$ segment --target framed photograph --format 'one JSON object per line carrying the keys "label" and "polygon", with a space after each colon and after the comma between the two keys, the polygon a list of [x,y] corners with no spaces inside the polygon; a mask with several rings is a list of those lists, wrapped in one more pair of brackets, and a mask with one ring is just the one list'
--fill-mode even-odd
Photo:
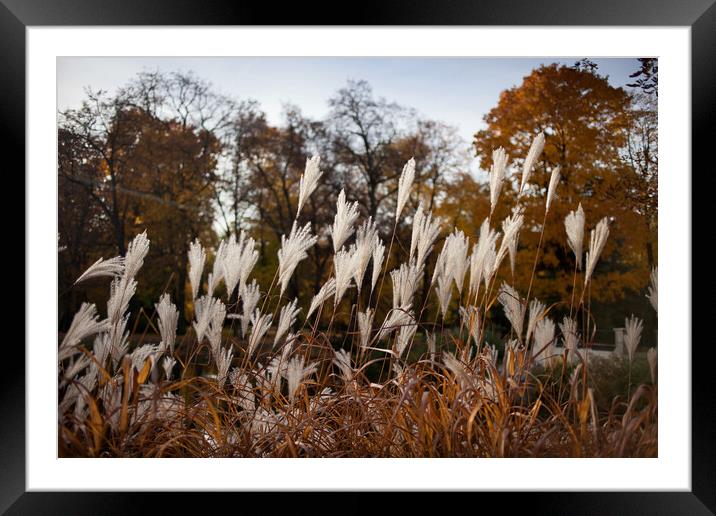
{"label": "framed photograph", "polygon": [[109,2],[0,0],[0,30],[6,74],[0,84],[5,156],[23,156],[16,166],[25,171],[25,349],[8,349],[0,457],[0,509],[11,514],[125,512],[140,503],[136,491],[407,491],[530,492],[514,499],[526,508],[547,513],[712,514],[715,510],[710,346],[693,346],[692,309],[709,305],[692,302],[692,173],[711,149],[706,140],[713,133],[716,9],[711,0],[645,7],[629,0],[604,7],[564,2],[390,4],[348,26],[256,6]]}

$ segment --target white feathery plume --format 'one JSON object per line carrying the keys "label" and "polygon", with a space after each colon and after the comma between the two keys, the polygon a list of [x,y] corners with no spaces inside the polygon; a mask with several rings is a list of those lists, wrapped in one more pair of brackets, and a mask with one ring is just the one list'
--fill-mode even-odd
{"label": "white feathery plume", "polygon": [[245,337],[246,335],[251,317],[257,305],[260,298],[260,293],[259,286],[254,278],[251,284],[242,284],[240,287],[240,295],[242,303],[242,314],[239,318],[241,326],[242,337]]}
{"label": "white feathery plume", "polygon": [[336,290],[336,282],[335,278],[330,278],[321,288],[317,294],[313,298],[308,312],[307,313],[306,318],[310,317],[311,314],[328,299],[335,294]]}
{"label": "white feathery plume", "polygon": [[431,281],[431,287],[441,276],[451,281],[449,257],[449,236],[445,240],[445,241],[441,250],[436,260]]}
{"label": "white feathery plume", "polygon": [[292,302],[282,307],[280,314],[273,345],[276,346],[281,338],[287,333],[290,328],[295,322],[297,316],[301,309],[297,307],[298,300],[294,299]]}
{"label": "white feathery plume", "polygon": [[212,272],[209,272],[207,276],[207,294],[212,295],[214,294],[217,283]]}
{"label": "white feathery plume", "polygon": [[224,269],[224,261],[227,249],[227,242],[223,239],[220,243],[215,255],[212,271],[208,276],[208,280],[207,291],[208,295],[213,295],[215,290],[218,285],[224,278],[223,267]]}
{"label": "white feathery plume", "polygon": [[252,331],[249,337],[248,348],[248,356],[252,355],[271,325],[272,315],[268,314],[262,315],[259,309],[256,309],[253,316],[251,318]]}
{"label": "white feathery plume", "polygon": [[286,370],[286,376],[288,384],[289,402],[293,402],[295,394],[305,378],[314,373],[317,369],[317,364],[312,364],[305,366],[304,357],[293,357],[288,363]]}
{"label": "white feathery plume", "polygon": [[657,359],[658,357],[656,348],[653,347],[648,350],[647,355],[647,360],[649,365],[651,378],[653,384],[655,384],[657,376],[656,377],[657,371]]}
{"label": "white feathery plume", "polygon": [[173,354],[179,314],[175,305],[171,303],[169,294],[165,293],[160,298],[159,303],[155,305],[159,320],[158,324],[161,337],[161,345],[162,351],[169,349]]}
{"label": "white feathery plume", "polygon": [[562,323],[558,324],[563,336],[563,342],[564,348],[570,351],[570,355],[576,352],[579,340],[579,333],[577,329],[577,322],[573,319],[567,316],[565,316]]}
{"label": "white feathery plume", "polygon": [[357,312],[357,321],[359,329],[360,335],[360,345],[361,349],[365,349],[368,345],[370,341],[374,312],[371,308],[366,308],[365,312]]}
{"label": "white feathery plume", "polygon": [[540,132],[533,140],[524,162],[520,187],[518,197],[522,195],[529,180],[533,168],[544,148],[545,140],[544,133]]}
{"label": "white feathery plume", "polygon": [[172,357],[167,356],[163,358],[162,367],[167,381],[170,381],[172,371],[176,362],[176,360]]}
{"label": "white feathery plume", "polygon": [[382,268],[382,264],[384,259],[385,250],[385,246],[379,238],[373,249],[372,258],[372,266],[373,264],[371,283],[371,293],[375,288],[376,284]]}
{"label": "white feathery plume", "polygon": [[74,379],[82,371],[93,363],[87,355],[82,354],[71,357],[67,366],[62,373],[64,382],[63,380],[62,386],[66,385],[66,383]]}
{"label": "white feathery plume", "polygon": [[205,295],[196,300],[194,308],[195,308],[195,321],[193,322],[193,326],[196,333],[198,342],[202,341],[211,322],[214,318],[216,313],[223,310],[225,315],[225,306],[219,299]]}
{"label": "white feathery plume", "polygon": [[358,228],[356,236],[356,268],[353,277],[359,293],[360,293],[363,281],[367,267],[372,255],[375,246],[378,241],[378,234],[376,225],[370,217],[367,221]]}
{"label": "white feathery plume", "polygon": [[334,256],[334,263],[336,290],[334,298],[334,307],[337,307],[346,291],[350,286],[357,269],[358,265],[357,255],[355,246],[352,246],[350,250],[340,249]]}
{"label": "white feathery plume", "polygon": [[233,352],[231,347],[225,349],[221,349],[216,360],[217,364],[217,379],[218,385],[221,389],[225,383],[228,375],[228,371],[232,361],[233,357]]}
{"label": "white feathery plume", "polygon": [[281,350],[280,363],[284,364],[287,364],[288,358],[293,349],[298,341],[298,335],[294,333],[288,333]]}
{"label": "white feathery plume", "polygon": [[590,237],[590,247],[586,255],[585,287],[591,278],[597,263],[606,243],[609,233],[608,217],[604,217],[591,232]]}
{"label": "white feathery plume", "polygon": [[[518,239],[519,237],[519,230],[522,224],[521,222],[513,237],[511,237],[507,243],[507,247],[509,254],[511,271],[514,276],[516,256]],[[516,220],[516,217],[521,216],[519,210],[515,209],[510,217],[506,218],[502,223],[503,233],[506,234],[513,229],[513,225]]]}
{"label": "white feathery plume", "polygon": [[[76,388],[77,395],[75,399],[75,408],[73,416],[79,424],[87,421],[89,414],[89,410],[86,397],[84,393],[92,392],[95,389],[97,382],[95,378],[89,378],[86,374],[75,381],[77,382],[70,385]],[[79,387],[80,384],[83,387]]]}
{"label": "white feathery plume", "polygon": [[311,235],[310,223],[299,229],[295,220],[291,232],[288,238],[284,235],[282,237],[282,248],[278,251],[279,269],[279,281],[281,285],[281,295],[285,290],[289,281],[299,262],[308,256],[306,251],[315,244],[317,240],[316,236]]}
{"label": "white feathery plume", "polygon": [[382,340],[392,332],[406,324],[412,323],[414,318],[411,309],[411,305],[409,305],[404,307],[391,309],[389,313],[386,317],[377,335],[377,339],[378,341]]}
{"label": "white feathery plume", "polygon": [[461,293],[464,281],[464,278],[470,263],[467,256],[469,244],[469,240],[462,231],[457,230],[449,236],[446,244],[448,247],[448,264],[450,275],[455,282],[458,292]]}
{"label": "white feathery plume", "polygon": [[442,315],[445,316],[450,303],[452,290],[452,281],[450,257],[450,235],[446,240],[436,262],[432,279],[431,284],[437,283],[435,289],[439,302]]}
{"label": "white feathery plume", "polygon": [[419,237],[420,232],[422,228],[423,223],[422,222],[424,215],[423,204],[422,199],[419,204],[413,217],[411,240],[410,254],[410,258],[412,258],[416,249]]}
{"label": "white feathery plume", "polygon": [[280,380],[282,376],[285,376],[287,368],[288,362],[284,361],[282,357],[273,357],[269,363],[266,368],[266,373],[268,373],[270,380],[266,383],[271,386],[272,389],[280,389]]}
{"label": "white feathery plume", "polygon": [[196,299],[201,282],[202,275],[206,259],[206,253],[197,237],[191,244],[188,252],[189,268],[189,277],[192,290],[192,299]]}
{"label": "white feathery plume", "polygon": [[334,252],[338,252],[345,242],[354,232],[354,225],[359,215],[358,206],[358,201],[351,204],[347,203],[344,189],[342,189],[338,197],[336,214],[334,218],[334,223],[330,229],[330,233],[332,237]]}
{"label": "white feathery plume", "polygon": [[543,357],[550,355],[548,351],[554,349],[555,331],[555,324],[549,317],[545,317],[537,321],[534,331],[533,358],[543,353]]}
{"label": "white feathery plume", "polygon": [[424,265],[426,258],[432,250],[435,241],[439,235],[441,219],[439,218],[432,219],[432,212],[424,213],[421,201],[413,221],[413,228],[411,242],[410,258],[412,259],[417,250],[417,264],[420,266]]}
{"label": "white feathery plume", "polygon": [[134,278],[128,278],[126,268],[123,276],[112,281],[110,291],[110,297],[107,303],[108,321],[108,337],[111,354],[114,367],[118,365],[123,356],[127,353],[129,344],[128,339],[129,333],[126,328],[130,314],[125,314],[128,308],[129,301],[136,291],[137,282]]}
{"label": "white feathery plume", "polygon": [[631,317],[625,319],[625,332],[624,341],[628,354],[629,361],[632,362],[635,354],[640,342],[643,328],[643,321],[640,319],[632,315]]}
{"label": "white feathery plume", "polygon": [[489,288],[489,285],[495,274],[498,267],[495,266],[497,258],[495,247],[494,243],[490,248],[489,246],[484,256],[483,271],[483,279],[486,290]]}
{"label": "white feathery plume", "polygon": [[107,303],[107,312],[110,325],[114,325],[122,318],[126,311],[130,300],[135,294],[137,285],[137,281],[129,277],[126,274],[121,277],[113,280],[110,287],[110,296]]}
{"label": "white feathery plume", "polygon": [[148,252],[150,243],[145,231],[135,236],[133,240],[129,244],[125,255],[124,264],[125,265],[124,276],[128,278],[134,278],[141,267]]}
{"label": "white feathery plume", "polygon": [[489,222],[486,217],[481,226],[478,241],[473,247],[470,259],[470,294],[475,295],[478,293],[481,280],[483,275],[485,260],[488,251],[495,248],[497,236],[497,232],[489,228]]}
{"label": "white feathery plume", "polygon": [[654,310],[658,313],[658,268],[654,267],[651,272],[650,277],[650,284],[647,296]]}
{"label": "white feathery plume", "polygon": [[111,325],[107,337],[109,343],[110,353],[112,360],[113,367],[116,369],[120,362],[127,352],[129,347],[128,336],[129,338],[129,332],[126,328],[129,320],[129,313],[115,324]]}
{"label": "white feathery plume", "polygon": [[157,345],[146,344],[134,350],[131,356],[132,366],[138,371],[142,370],[147,360],[150,360],[150,369],[153,368],[156,358],[161,353]]}
{"label": "white feathery plume", "polygon": [[112,428],[116,430],[119,426],[121,402],[122,398],[122,386],[120,382],[124,379],[120,377],[109,382],[101,392],[101,397],[106,413],[110,415],[107,420]]}
{"label": "white feathery plume", "polygon": [[545,313],[546,305],[541,302],[535,298],[529,304],[529,314],[527,330],[525,341],[526,344],[529,344],[531,335],[535,329],[537,322],[543,317]]}
{"label": "white feathery plume", "polygon": [[398,358],[400,358],[404,352],[408,345],[413,339],[417,329],[417,324],[409,324],[401,326],[401,327],[396,340],[394,350]]}
{"label": "white feathery plume", "polygon": [[502,224],[503,230],[503,236],[493,264],[493,274],[496,273],[505,257],[508,252],[513,252],[512,249],[516,249],[517,240],[519,232],[523,224],[524,218],[522,214],[518,212],[514,212],[504,220]]}
{"label": "white feathery plume", "polygon": [[77,345],[85,338],[100,332],[106,329],[107,325],[107,321],[100,321],[94,304],[82,303],[79,309],[75,315],[67,332],[60,345],[58,359],[62,361],[78,351],[73,348]]}
{"label": "white feathery plume", "polygon": [[296,217],[297,218],[304,204],[314,191],[318,185],[318,181],[322,175],[322,172],[319,167],[320,163],[320,158],[318,155],[314,155],[311,159],[307,159],[303,175],[301,176],[299,186],[299,196]]}
{"label": "white feathery plume", "polygon": [[438,298],[442,315],[445,316],[451,300],[452,286],[452,279],[448,276],[444,274],[440,274],[437,279],[436,294]]}
{"label": "white feathery plume", "polygon": [[560,180],[560,172],[561,170],[559,166],[555,166],[552,170],[548,187],[546,201],[545,212],[548,213],[558,185]]}
{"label": "white feathery plume", "polygon": [[227,299],[231,297],[237,285],[239,285],[239,296],[241,291],[241,286],[245,285],[249,275],[258,259],[258,252],[255,248],[255,242],[253,238],[246,238],[245,232],[241,231],[238,243],[232,234],[226,247],[222,261],[223,275],[227,289]]}
{"label": "white feathery plume", "polygon": [[479,310],[477,306],[471,305],[466,308],[459,306],[459,311],[461,319],[461,324],[467,328],[469,336],[472,338],[476,346],[479,346],[480,327]]}
{"label": "white feathery plume", "polygon": [[413,157],[404,166],[398,182],[398,197],[395,218],[397,221],[410,195],[410,191],[415,177],[415,161]]}
{"label": "white feathery plume", "polygon": [[212,355],[217,363],[219,359],[218,355],[220,350],[223,327],[226,315],[226,308],[224,304],[219,301],[216,306],[216,308],[213,312],[206,331],[206,335],[209,342]]}
{"label": "white feathery plume", "polygon": [[341,376],[345,384],[348,385],[352,382],[353,378],[353,368],[351,364],[351,359],[350,354],[343,349],[334,351],[334,356],[333,363],[337,365],[341,374]]}
{"label": "white feathery plume", "polygon": [[422,272],[422,267],[418,267],[414,262],[408,264],[404,263],[397,269],[390,272],[393,288],[393,308],[409,305],[413,303],[413,297],[418,285],[420,276]]}
{"label": "white feathery plume", "polygon": [[127,310],[130,300],[136,292],[137,282],[134,278],[141,267],[148,252],[150,243],[144,231],[136,236],[128,245],[124,260],[124,272],[122,276],[113,280],[110,287],[110,297],[107,303],[108,322],[109,324],[108,335],[110,350],[114,367],[118,365],[120,360],[126,353],[128,349],[128,334],[126,330],[129,314],[124,315]]}
{"label": "white feathery plume", "polygon": [[569,246],[575,254],[577,268],[581,270],[582,264],[582,258],[584,234],[585,215],[580,202],[576,211],[572,211],[566,216],[564,221],[567,237],[567,241]]}
{"label": "white feathery plume", "polygon": [[512,287],[503,282],[503,284],[498,295],[498,300],[503,306],[505,315],[509,321],[519,341],[522,342],[522,335],[524,323],[525,310],[525,306],[517,291]]}
{"label": "white feathery plume", "polygon": [[256,241],[252,238],[249,238],[244,244],[242,250],[240,266],[240,272],[239,285],[245,285],[254,267],[258,260],[259,252],[255,248]]}
{"label": "white feathery plume", "polygon": [[93,264],[75,281],[75,285],[90,278],[101,277],[116,277],[121,276],[124,272],[124,257],[118,256],[105,261],[103,258],[100,258]]}
{"label": "white feathery plume", "polygon": [[492,156],[493,163],[490,170],[490,192],[491,214],[494,212],[505,176],[508,157],[504,149],[501,147],[493,151]]}
{"label": "white feathery plume", "polygon": [[96,364],[94,359],[90,365],[90,374],[99,375],[99,367],[105,368],[107,364],[107,359],[109,358],[111,349],[111,342],[107,333],[97,334],[94,340],[92,351],[96,360]]}

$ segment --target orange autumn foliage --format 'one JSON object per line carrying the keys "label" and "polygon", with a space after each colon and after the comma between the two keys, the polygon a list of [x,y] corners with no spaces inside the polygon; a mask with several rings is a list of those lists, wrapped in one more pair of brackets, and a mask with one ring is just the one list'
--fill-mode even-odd
{"label": "orange autumn foliage", "polygon": [[[545,215],[545,198],[551,172],[556,166],[561,166],[561,179],[547,219],[532,290],[533,295],[549,303],[569,301],[573,283],[574,257],[566,243],[563,219],[581,203],[586,215],[584,247],[588,249],[589,233],[604,216],[611,220],[609,238],[593,278],[591,294],[593,300],[608,301],[622,298],[628,290],[640,290],[647,284],[650,267],[648,255],[656,250],[656,226],[633,200],[634,192],[624,186],[635,173],[623,154],[633,119],[632,98],[625,90],[611,86],[605,78],[591,72],[554,64],[535,69],[520,85],[502,92],[498,104],[484,117],[487,127],[475,134],[473,145],[482,170],[488,170],[492,163],[492,150],[502,146],[508,154],[510,166],[491,225],[498,228],[515,204],[525,156],[534,137],[542,131],[545,135],[544,150],[532,173],[527,191],[521,201],[525,208],[525,223],[521,232],[514,273],[510,270],[509,259],[503,265],[499,275],[519,290],[527,292]],[[481,178],[466,173],[450,185],[439,213],[453,225],[471,235],[477,235],[481,223],[489,214],[489,190],[484,174]],[[575,290],[580,294],[584,276],[578,273]]]}

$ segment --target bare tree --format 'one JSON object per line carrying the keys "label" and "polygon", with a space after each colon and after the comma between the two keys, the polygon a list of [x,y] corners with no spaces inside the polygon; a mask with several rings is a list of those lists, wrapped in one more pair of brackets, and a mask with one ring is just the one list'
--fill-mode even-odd
{"label": "bare tree", "polygon": [[340,89],[329,101],[331,111],[327,121],[330,125],[333,137],[333,148],[341,178],[347,186],[346,191],[352,193],[367,210],[367,214],[377,221],[384,215],[381,211],[382,204],[390,195],[389,183],[396,180],[403,166],[396,168],[394,143],[404,135],[403,125],[410,113],[407,109],[381,98],[376,99],[369,84],[365,81],[349,81],[346,87]]}

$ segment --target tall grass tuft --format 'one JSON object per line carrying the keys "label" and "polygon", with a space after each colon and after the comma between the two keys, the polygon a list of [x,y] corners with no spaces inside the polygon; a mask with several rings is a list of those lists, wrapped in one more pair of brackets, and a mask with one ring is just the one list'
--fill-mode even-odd
{"label": "tall grass tuft", "polygon": [[[372,218],[359,222],[360,210],[341,190],[332,227],[311,231],[311,221],[299,226],[297,217],[322,178],[319,156],[310,157],[300,181],[296,216],[289,235],[282,235],[276,274],[266,293],[251,276],[259,255],[253,239],[245,231],[221,241],[214,251],[195,239],[187,253],[193,308],[192,321],[184,335],[177,335],[179,311],[165,292],[159,299],[150,326],[158,329],[159,343],[146,343],[131,334],[129,308],[150,243],[145,231],[131,241],[124,256],[98,260],[78,278],[77,283],[93,278],[111,277],[105,318],[93,304],[83,303],[58,346],[59,454],[64,457],[652,457],[658,454],[657,349],[638,354],[644,322],[633,316],[625,321],[628,358],[595,359],[587,352],[594,342],[589,303],[561,301],[548,305],[529,296],[538,261],[536,256],[528,288],[521,294],[522,283],[505,280],[508,254],[512,276],[518,279],[516,257],[524,224],[523,196],[542,195],[541,188],[530,188],[531,173],[543,149],[544,135],[538,134],[525,157],[518,186],[505,181],[508,157],[503,149],[494,150],[489,185],[490,213],[475,236],[453,229],[435,260],[429,259],[441,230],[441,222],[420,203],[412,218],[410,242],[392,247],[399,221],[407,207],[417,167],[414,158],[406,162],[398,181],[394,229],[388,251]],[[298,298],[282,304],[281,299],[294,273],[320,235],[330,233],[334,252],[332,271],[302,316]],[[610,234],[607,217],[592,230],[583,268],[585,216],[581,204],[565,217],[566,244],[575,255],[574,286],[578,270],[584,270],[583,298]],[[504,185],[516,188],[516,202],[502,221],[492,221]],[[546,192],[544,222],[554,201],[561,170],[553,168]],[[657,268],[652,270],[647,300],[657,310]],[[392,286],[392,304],[374,291],[389,275]],[[321,317],[323,306],[333,297],[332,314],[327,326]],[[226,303],[214,295],[222,280],[226,287]],[[213,263],[203,285],[204,269],[213,253]],[[280,290],[277,303],[270,293],[275,284]],[[370,297],[360,294],[370,281]],[[343,320],[333,331],[337,313]]]}

